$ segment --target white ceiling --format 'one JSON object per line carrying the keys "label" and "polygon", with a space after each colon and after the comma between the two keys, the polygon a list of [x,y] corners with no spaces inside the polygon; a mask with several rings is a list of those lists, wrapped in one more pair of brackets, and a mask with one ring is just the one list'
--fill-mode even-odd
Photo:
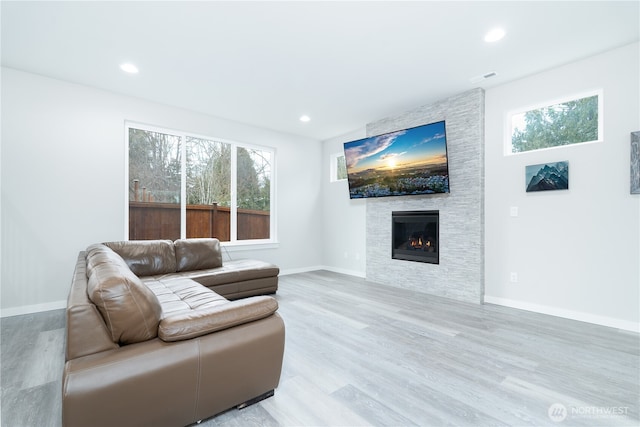
{"label": "white ceiling", "polygon": [[[53,2],[1,1],[2,65],[9,67],[197,111],[245,123],[322,140],[365,127],[368,122],[399,113],[479,86],[487,88],[639,40],[640,9],[638,1],[507,2],[503,1],[323,2]],[[490,45],[482,40],[485,33],[498,25],[508,32],[504,40]],[[118,68],[122,62],[134,62],[141,73],[128,76]],[[469,79],[495,70],[497,76],[473,85]],[[297,120],[305,113],[313,119],[306,124]]]}

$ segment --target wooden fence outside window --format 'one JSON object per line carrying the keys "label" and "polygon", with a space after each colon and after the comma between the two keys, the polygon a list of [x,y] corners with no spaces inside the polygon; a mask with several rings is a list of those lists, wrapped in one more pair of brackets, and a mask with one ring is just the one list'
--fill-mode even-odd
{"label": "wooden fence outside window", "polygon": [[[129,201],[129,240],[169,239],[175,240],[180,238],[180,204]],[[186,205],[186,238],[214,237],[222,241],[230,241],[230,208],[214,205]],[[237,210],[237,240],[269,239],[270,221],[270,212],[242,209]]]}

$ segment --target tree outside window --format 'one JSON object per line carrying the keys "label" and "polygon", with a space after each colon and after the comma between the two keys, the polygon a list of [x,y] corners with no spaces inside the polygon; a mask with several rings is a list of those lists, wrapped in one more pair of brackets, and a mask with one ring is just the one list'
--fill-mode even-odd
{"label": "tree outside window", "polygon": [[346,164],[345,157],[343,153],[336,153],[331,156],[330,179],[331,182],[335,182],[347,179]]}
{"label": "tree outside window", "polygon": [[601,140],[601,112],[600,93],[590,96],[574,99],[521,112],[511,114],[511,128],[510,153],[516,153]]}

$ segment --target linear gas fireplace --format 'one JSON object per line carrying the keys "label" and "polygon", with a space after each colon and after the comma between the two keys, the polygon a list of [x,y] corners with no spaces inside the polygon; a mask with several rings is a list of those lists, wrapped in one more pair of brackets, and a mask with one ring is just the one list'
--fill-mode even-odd
{"label": "linear gas fireplace", "polygon": [[397,259],[429,263],[439,264],[439,211],[392,211],[392,258]]}

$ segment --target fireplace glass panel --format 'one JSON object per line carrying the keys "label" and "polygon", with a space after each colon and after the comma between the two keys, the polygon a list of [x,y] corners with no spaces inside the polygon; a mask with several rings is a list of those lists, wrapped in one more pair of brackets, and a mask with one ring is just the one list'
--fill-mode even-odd
{"label": "fireplace glass panel", "polygon": [[398,259],[430,263],[439,264],[439,211],[394,211],[392,214],[392,259]]}

